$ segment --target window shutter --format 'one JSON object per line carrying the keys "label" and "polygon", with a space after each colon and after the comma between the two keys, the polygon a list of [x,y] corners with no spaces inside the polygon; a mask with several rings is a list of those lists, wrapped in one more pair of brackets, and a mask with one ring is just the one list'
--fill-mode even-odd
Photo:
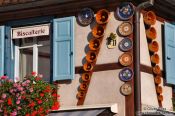
{"label": "window shutter", "polygon": [[4,49],[5,53],[5,67],[4,65],[5,69],[4,72],[9,78],[14,79],[14,47],[11,37],[11,27],[10,26],[6,26],[5,29],[5,37],[6,35],[5,44],[5,51]]}
{"label": "window shutter", "polygon": [[168,84],[175,84],[175,26],[171,24],[167,23],[165,23],[165,70],[166,80]]}
{"label": "window shutter", "polygon": [[0,26],[0,76],[4,75],[4,44],[5,36],[4,31],[5,33],[4,28],[4,26]]}
{"label": "window shutter", "polygon": [[58,80],[64,80],[73,79],[74,77],[74,41],[74,17],[65,17],[67,18],[63,18],[55,19],[53,21],[53,81]]}

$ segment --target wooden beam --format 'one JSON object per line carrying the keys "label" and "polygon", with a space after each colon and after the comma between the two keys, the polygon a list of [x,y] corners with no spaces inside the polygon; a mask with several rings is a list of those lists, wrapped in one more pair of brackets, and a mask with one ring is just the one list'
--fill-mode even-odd
{"label": "wooden beam", "polygon": [[[99,64],[94,66],[93,72],[97,72],[102,71],[112,70],[121,69],[122,67],[120,63],[109,63],[105,64]],[[75,74],[81,74],[86,72],[83,70],[83,66],[79,66],[75,68]]]}
{"label": "wooden beam", "polygon": [[[148,73],[153,75],[152,67],[150,66],[145,65],[141,64],[141,72],[143,72]],[[160,76],[164,78],[165,78],[164,75],[164,73],[162,69],[161,72]]]}
{"label": "wooden beam", "polygon": [[31,8],[22,9],[18,10],[14,10],[6,12],[5,11],[0,13],[0,24],[3,24],[9,20],[16,20],[21,19],[32,18],[42,16],[51,16],[60,17],[73,16],[77,16],[78,12],[83,8],[88,7],[92,8],[94,11],[95,12],[100,9],[105,8],[109,10],[111,10],[115,11],[117,7],[118,3],[117,0],[104,1],[98,0],[88,0],[84,1],[80,0],[76,0],[75,2],[69,2],[65,4],[55,4],[53,5],[43,6]]}
{"label": "wooden beam", "polygon": [[[93,71],[96,72],[104,71],[113,70],[122,69],[122,67],[120,63],[109,63],[105,64],[99,64],[95,66]],[[150,66],[146,66],[148,65],[141,64],[141,72],[150,73],[148,74],[153,74],[152,67]],[[80,74],[84,73],[83,68],[82,66],[79,66],[75,68],[75,74]],[[164,76],[164,72],[162,69],[161,71],[161,75],[160,76],[164,78],[164,77],[163,74]]]}

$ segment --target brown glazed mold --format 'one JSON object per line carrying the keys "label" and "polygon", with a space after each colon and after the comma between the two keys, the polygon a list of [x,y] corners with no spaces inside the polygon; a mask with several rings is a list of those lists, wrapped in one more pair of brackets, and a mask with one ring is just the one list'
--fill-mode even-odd
{"label": "brown glazed mold", "polygon": [[88,53],[86,55],[86,60],[89,62],[95,62],[97,59],[97,53],[93,51],[88,51]]}
{"label": "brown glazed mold", "polygon": [[156,16],[154,12],[153,11],[149,11],[145,13],[143,17],[144,19],[144,23],[148,25],[154,25],[156,22]]}
{"label": "brown glazed mold", "polygon": [[90,50],[94,50],[94,51],[99,49],[101,44],[101,41],[98,39],[91,39],[89,43],[89,46]]}
{"label": "brown glazed mold", "polygon": [[161,70],[159,65],[157,65],[153,67],[153,73],[157,75],[160,75],[161,74]]}
{"label": "brown glazed mold", "polygon": [[150,27],[150,28],[146,30],[146,35],[148,39],[152,40],[156,39],[157,36],[157,32],[155,28],[154,27]]}
{"label": "brown glazed mold", "polygon": [[89,73],[83,73],[82,76],[82,80],[85,82],[89,81],[91,77],[91,74]]}
{"label": "brown glazed mold", "polygon": [[91,71],[93,68],[93,64],[88,62],[87,62],[83,65],[83,69],[86,71]]}
{"label": "brown glazed mold", "polygon": [[85,92],[83,91],[78,91],[77,97],[79,98],[83,98],[85,96]]}
{"label": "brown glazed mold", "polygon": [[81,83],[80,86],[80,90],[84,91],[85,90],[89,87],[88,86],[86,83]]}
{"label": "brown glazed mold", "polygon": [[152,53],[157,52],[158,52],[159,48],[159,45],[157,41],[152,41],[154,42],[149,43],[148,47],[150,52],[154,52]]}
{"label": "brown glazed mold", "polygon": [[99,38],[103,36],[104,34],[104,27],[100,25],[96,25],[92,30],[92,34],[95,38]]}
{"label": "brown glazed mold", "polygon": [[160,59],[158,54],[153,54],[151,57],[151,63],[155,64],[159,64]]}
{"label": "brown glazed mold", "polygon": [[109,20],[109,15],[110,15],[109,11],[105,9],[103,9],[99,10],[96,14],[96,22],[99,24],[104,24],[108,22]]}
{"label": "brown glazed mold", "polygon": [[163,90],[161,86],[156,86],[156,92],[160,94],[161,94]]}
{"label": "brown glazed mold", "polygon": [[158,97],[157,97],[159,102],[162,102],[163,100],[163,96],[162,95],[158,95]]}
{"label": "brown glazed mold", "polygon": [[157,85],[161,83],[161,77],[157,75],[154,79],[155,84],[157,84]]}

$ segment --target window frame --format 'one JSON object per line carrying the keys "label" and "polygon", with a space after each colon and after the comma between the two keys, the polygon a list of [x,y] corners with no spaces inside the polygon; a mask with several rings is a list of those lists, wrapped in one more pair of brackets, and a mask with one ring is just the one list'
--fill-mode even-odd
{"label": "window frame", "polygon": [[[7,75],[15,81],[16,81],[15,76],[16,71],[17,71],[15,67],[15,58],[14,60],[15,56],[15,50],[19,48],[16,47],[15,49],[15,45],[13,40],[12,39],[12,35],[11,30],[12,28],[28,26],[35,25],[45,24],[49,23],[51,27],[52,27],[52,22],[54,18],[53,16],[50,16],[46,17],[38,17],[25,19],[14,21],[10,21],[5,23],[6,33],[5,32],[6,39],[10,39],[11,43],[10,47],[11,51],[11,59],[10,57],[11,62],[8,64],[10,65],[5,66],[5,69],[4,74]],[[53,79],[52,74],[53,63],[52,59],[53,61],[53,57],[52,54],[53,56],[52,49],[53,49],[52,44],[52,39],[51,39],[53,36],[52,29],[53,28],[50,28],[50,46],[51,44],[50,49],[50,82],[52,82],[52,77]],[[10,42],[7,42],[9,40],[6,40],[6,43],[5,49],[7,48],[7,44]],[[6,50],[5,55],[6,58],[8,54],[8,53]],[[19,56],[19,51],[17,53]],[[10,61],[8,61],[4,62],[6,63]],[[10,66],[10,71],[9,69]],[[13,77],[15,78],[12,78]]]}
{"label": "window frame", "polygon": [[[74,37],[75,29],[75,16],[70,16],[68,17],[57,18],[53,17],[49,17],[43,18],[45,17],[40,17],[34,18],[8,22],[4,25],[6,25],[6,31],[5,53],[5,58],[6,56],[5,63],[6,63],[5,68],[5,74],[14,80],[14,56],[14,44],[11,38],[11,28],[26,26],[37,25],[41,24],[50,23],[52,28],[51,30],[50,28],[51,41],[50,39],[51,45],[50,50],[51,48],[50,57],[50,80],[51,84],[53,81],[62,80],[73,80],[75,76],[75,61],[74,56],[75,58],[74,51],[74,41],[75,35]],[[54,52],[58,53],[56,52],[60,51],[61,50],[61,54],[65,55],[66,57],[68,56],[71,58],[67,58],[68,62],[70,61],[71,63],[70,65],[66,65],[66,63],[58,60],[63,59],[65,58],[58,56],[57,55],[56,57]],[[58,43],[60,41],[57,41],[58,38],[62,38],[62,36],[65,37],[65,39],[70,38],[70,44],[64,43],[65,44],[70,45],[69,47],[65,45]],[[56,36],[57,31],[55,30],[59,30],[57,26],[59,25],[64,27],[59,29],[63,30],[58,33],[63,32],[63,34],[59,37]],[[58,49],[60,46],[58,48],[58,44],[62,45],[65,49]],[[66,32],[71,32],[72,34],[71,36],[67,35],[66,35],[67,37],[64,36],[64,34],[67,34],[69,34]],[[59,67],[57,66],[62,66],[63,65],[65,69],[64,69],[61,67],[61,70],[58,70]],[[64,50],[69,52],[71,53],[63,54],[65,53]],[[65,31],[64,33],[65,28],[67,30],[68,29],[69,31]],[[59,61],[60,65],[57,64]],[[66,26],[63,26],[65,24],[66,22]],[[58,22],[62,22],[59,24],[58,23]],[[70,51],[69,49],[70,47]],[[62,75],[63,73],[63,77]]]}
{"label": "window frame", "polygon": [[[39,49],[38,51],[39,47],[45,46],[41,44],[37,44],[37,37],[33,37],[33,41],[32,45],[28,45],[20,47],[19,48],[19,43],[20,39],[21,39],[23,38],[18,39],[14,39],[15,42],[13,43],[15,43],[14,48],[14,55],[15,53],[14,61],[15,59],[14,63],[15,61],[14,65],[15,69],[14,68],[15,72],[14,70],[15,79],[14,79],[16,83],[18,81],[18,77],[20,77],[20,62],[19,64],[20,56],[20,50],[23,49],[28,48],[32,48],[33,52],[32,57],[33,58],[32,71],[37,73],[38,75],[38,69],[39,63],[38,65],[39,53]],[[50,39],[50,36],[49,34],[49,38]],[[51,42],[50,45],[52,45]],[[51,48],[50,51],[51,53]],[[49,42],[51,41],[49,40]],[[50,66],[51,68],[51,65]]]}

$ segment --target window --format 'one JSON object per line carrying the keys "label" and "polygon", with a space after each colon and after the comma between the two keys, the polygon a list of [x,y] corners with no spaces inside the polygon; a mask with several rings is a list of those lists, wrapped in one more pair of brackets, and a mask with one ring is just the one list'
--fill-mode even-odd
{"label": "window", "polygon": [[165,72],[166,80],[168,84],[174,84],[175,86],[175,70],[174,72],[175,66],[175,25],[173,25],[169,23],[165,23],[165,42],[164,40],[165,46]]}
{"label": "window", "polygon": [[[16,79],[13,77],[23,77],[32,71],[35,71],[39,73],[43,74],[44,80],[48,81],[63,80],[69,80],[74,79],[75,70],[74,63],[74,22],[75,18],[76,17],[72,16],[71,17],[67,17],[63,18],[53,19],[52,23],[54,24],[50,25],[50,30],[48,35],[35,36],[31,36],[31,33],[25,33],[17,32],[15,36],[11,32],[13,25],[18,28],[17,24],[24,25],[30,24],[33,23],[35,24],[39,22],[39,21],[35,19],[22,22],[18,21],[17,22],[13,21],[11,25],[12,26],[0,26],[0,74],[9,76],[9,78],[11,78]],[[32,33],[33,34],[41,33],[42,35],[43,30],[39,31],[35,32],[37,33]],[[44,20],[44,18],[39,18],[39,20]],[[43,22],[46,23],[46,21],[42,21],[39,23]],[[24,37],[22,36],[27,36],[28,37]],[[21,36],[22,37],[17,37],[17,36]],[[6,40],[5,38],[6,35]]]}
{"label": "window", "polygon": [[39,37],[35,37],[16,39],[15,42],[15,69],[16,69],[15,73],[15,77],[20,77],[20,81],[21,80],[26,76],[32,72],[34,72],[33,71],[43,75],[43,80],[48,81],[49,83],[50,79],[50,37],[48,36],[37,36]]}

